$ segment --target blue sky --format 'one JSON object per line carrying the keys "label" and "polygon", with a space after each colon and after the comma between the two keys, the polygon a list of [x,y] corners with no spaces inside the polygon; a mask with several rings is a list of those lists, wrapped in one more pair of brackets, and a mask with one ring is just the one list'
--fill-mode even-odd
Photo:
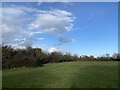
{"label": "blue sky", "polygon": [[99,3],[101,2],[92,3],[94,2],[89,3],[87,2],[83,3],[83,2],[72,3],[68,2],[64,3],[58,2],[49,2],[45,3],[31,2],[22,3],[18,2],[20,3],[3,3],[2,6],[2,18],[3,23],[2,27],[3,33],[2,39],[3,37],[3,43],[12,45],[16,47],[22,47],[27,45],[28,46],[39,47],[49,52],[57,51],[64,52],[71,52],[72,54],[85,55],[92,55],[97,56],[102,55],[107,53],[112,54],[118,52],[118,3],[107,2]]}

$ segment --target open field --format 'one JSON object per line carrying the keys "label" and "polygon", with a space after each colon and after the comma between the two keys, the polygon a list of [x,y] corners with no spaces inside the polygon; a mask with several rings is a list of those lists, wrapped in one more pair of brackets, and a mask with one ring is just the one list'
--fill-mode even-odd
{"label": "open field", "polygon": [[27,69],[25,68],[15,69],[7,70],[3,70],[3,88],[13,88],[11,87],[20,88],[114,88],[118,87],[118,62],[111,61],[109,62],[104,62],[106,61],[100,62],[94,62],[90,61],[92,62],[69,62],[61,63],[45,64],[44,67],[32,68]]}

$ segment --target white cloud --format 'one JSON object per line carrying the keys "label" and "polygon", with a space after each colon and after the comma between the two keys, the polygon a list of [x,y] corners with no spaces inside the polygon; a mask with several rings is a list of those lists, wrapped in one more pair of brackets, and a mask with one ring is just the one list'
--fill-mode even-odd
{"label": "white cloud", "polygon": [[51,11],[39,11],[39,13],[36,18],[35,21],[33,21],[30,25],[30,29],[36,29],[42,32],[43,33],[48,33],[57,34],[61,34],[69,31],[73,28],[73,24],[72,23],[75,18],[73,16],[72,18],[72,13],[62,10],[53,10]]}
{"label": "white cloud", "polygon": [[60,50],[60,48],[56,47],[52,47],[48,49],[48,51],[49,53],[54,52],[59,52]]}
{"label": "white cloud", "polygon": [[[45,33],[57,34],[61,34],[71,31],[73,27],[73,22],[75,18],[73,17],[72,13],[64,10],[39,10],[32,8],[13,6],[9,6],[11,7],[2,7],[2,18],[0,18],[2,21],[2,25],[0,24],[2,27],[2,40],[4,44],[10,44],[18,47],[31,46],[33,45],[34,46],[35,41],[41,40],[45,40],[44,39],[40,34]],[[60,51],[61,50],[57,47],[52,47],[48,49],[48,52]],[[70,40],[66,41],[65,40],[61,40],[61,42],[70,42]],[[33,36],[37,34],[38,35],[39,33],[39,37],[35,37]],[[34,14],[30,15],[31,11]],[[30,17],[30,22],[27,20],[29,20]],[[28,17],[29,15],[29,18],[25,18]],[[29,22],[29,24],[27,23]]]}
{"label": "white cloud", "polygon": [[24,13],[24,11],[19,8],[7,7],[3,7],[2,10],[3,16],[6,15],[12,15],[10,16],[15,15],[16,16]]}
{"label": "white cloud", "polygon": [[14,36],[20,34],[20,32],[17,28],[17,27],[6,24],[3,23],[2,26],[2,33],[3,37],[6,36],[4,37],[9,36],[11,37],[13,35]]}
{"label": "white cloud", "polygon": [[9,7],[4,7],[0,8],[1,10],[2,8],[2,18],[0,18],[1,21],[2,19],[2,24],[0,25],[2,28],[2,43],[6,44],[10,44],[20,46],[31,46],[34,42],[37,39],[34,39],[33,35],[41,33],[39,32],[33,32],[29,30],[27,30],[26,26],[28,26],[26,22],[29,20],[26,18],[29,12],[34,12],[37,10],[33,8],[21,7],[15,6],[11,6]]}
{"label": "white cloud", "polygon": [[29,36],[27,37],[18,39],[17,43],[19,47],[20,46],[32,46],[34,42],[36,39],[36,38],[30,36],[29,38]]}
{"label": "white cloud", "polygon": [[21,34],[21,32],[20,27],[22,22],[23,22],[21,18],[19,18],[20,16],[24,14],[24,12],[22,10],[10,7],[8,8],[9,7],[6,7],[2,8],[2,26],[1,24],[2,30],[2,37],[3,43],[8,44],[9,43],[13,43],[13,41],[17,36]]}

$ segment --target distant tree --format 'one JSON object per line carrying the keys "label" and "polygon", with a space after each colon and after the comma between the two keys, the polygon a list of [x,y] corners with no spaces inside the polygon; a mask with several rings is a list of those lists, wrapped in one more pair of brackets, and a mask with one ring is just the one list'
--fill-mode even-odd
{"label": "distant tree", "polygon": [[89,56],[85,55],[82,55],[81,58],[82,61],[89,61]]}
{"label": "distant tree", "polygon": [[94,56],[91,55],[89,58],[90,61],[94,61],[95,60]]}
{"label": "distant tree", "polygon": [[2,68],[2,45],[0,45],[0,71]]}
{"label": "distant tree", "polygon": [[[41,48],[33,48],[29,46],[28,46],[24,49],[15,49],[10,46],[5,45],[1,45],[3,46],[0,46],[0,50],[2,50],[2,67],[5,68],[10,68],[8,69],[19,67],[34,67],[43,66],[43,64],[50,63],[61,62],[76,61],[95,61],[93,60],[102,61],[108,61],[112,60],[113,61],[118,61],[116,60],[120,59],[120,53],[114,53],[111,58],[110,55],[111,54],[107,54],[97,57],[96,59],[95,57],[91,55],[92,56],[83,55],[79,57],[78,56],[77,54],[71,55],[71,53],[70,52],[66,52],[65,54],[60,53],[62,52],[57,52],[47,53],[43,52]],[[1,61],[0,64],[1,66]]]}
{"label": "distant tree", "polygon": [[10,46],[2,46],[2,63],[3,67],[7,68],[8,66],[9,70],[13,65],[12,62],[14,54],[14,49]]}
{"label": "distant tree", "polygon": [[73,60],[76,61],[80,60],[79,59],[77,54],[74,54],[73,56]]}
{"label": "distant tree", "polygon": [[61,58],[61,56],[60,58],[61,54],[57,52],[52,52],[49,57],[49,61],[52,62],[59,62]]}
{"label": "distant tree", "polygon": [[120,58],[120,53],[114,53],[112,56],[114,60],[118,61]]}
{"label": "distant tree", "polygon": [[66,62],[70,61],[73,61],[73,57],[70,52],[66,52],[66,54],[64,54],[64,58],[63,58],[65,62],[68,61]]}

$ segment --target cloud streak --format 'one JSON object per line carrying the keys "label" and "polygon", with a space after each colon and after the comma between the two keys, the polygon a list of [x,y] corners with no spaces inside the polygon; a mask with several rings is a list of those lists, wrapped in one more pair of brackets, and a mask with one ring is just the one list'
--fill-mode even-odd
{"label": "cloud streak", "polygon": [[75,39],[67,37],[61,37],[58,39],[58,43],[53,45],[54,46],[60,46],[66,43],[71,43],[75,41]]}
{"label": "cloud streak", "polygon": [[76,39],[65,37],[61,37],[60,39],[59,37],[59,42],[64,43],[74,42],[75,40]]}

